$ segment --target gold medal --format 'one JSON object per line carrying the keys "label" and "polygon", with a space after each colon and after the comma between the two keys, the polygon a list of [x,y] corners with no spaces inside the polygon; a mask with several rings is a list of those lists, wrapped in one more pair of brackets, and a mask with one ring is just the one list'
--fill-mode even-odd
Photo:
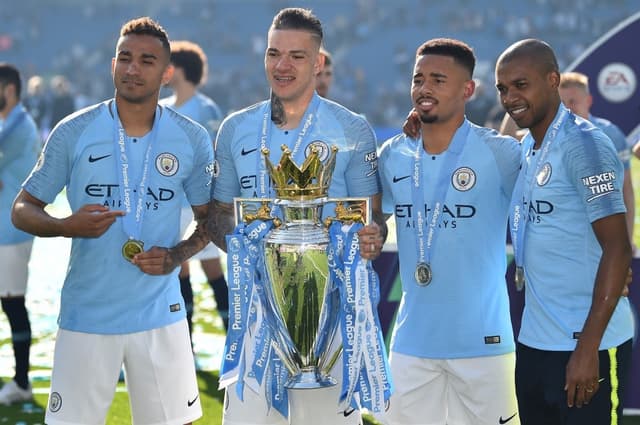
{"label": "gold medal", "polygon": [[137,240],[133,239],[129,239],[123,244],[122,249],[122,255],[126,260],[131,262],[133,258],[136,254],[144,252],[144,245],[142,241]]}
{"label": "gold medal", "polygon": [[431,281],[432,277],[432,273],[430,265],[423,262],[417,263],[416,269],[414,275],[415,279],[419,286],[428,286]]}

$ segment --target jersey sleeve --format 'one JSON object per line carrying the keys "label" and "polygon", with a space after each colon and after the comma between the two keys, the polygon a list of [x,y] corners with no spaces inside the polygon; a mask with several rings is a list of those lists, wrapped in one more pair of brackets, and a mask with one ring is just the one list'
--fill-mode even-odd
{"label": "jersey sleeve", "polygon": [[513,137],[500,135],[493,130],[487,129],[481,129],[486,132],[484,136],[488,138],[488,145],[493,153],[501,178],[503,187],[502,188],[504,195],[510,199],[520,170],[521,152],[521,144]]}
{"label": "jersey sleeve", "polygon": [[566,139],[562,141],[565,149],[564,161],[567,166],[567,172],[577,191],[587,212],[590,222],[593,222],[601,218],[626,211],[622,194],[623,176],[623,168],[611,143],[608,143],[607,136],[598,128],[582,125]]}
{"label": "jersey sleeve", "polygon": [[212,188],[213,192],[213,199],[225,203],[232,203],[234,198],[240,194],[240,187],[234,162],[231,150],[236,124],[234,120],[227,118],[223,122],[217,135],[215,146],[214,183]]}
{"label": "jersey sleeve", "polygon": [[194,147],[194,164],[192,172],[185,182],[185,193],[191,205],[200,205],[207,204],[210,199],[210,185],[212,184],[213,164],[214,159],[213,152],[213,148],[208,135],[204,128],[197,126],[194,136],[195,140]]}
{"label": "jersey sleeve", "polygon": [[392,139],[388,139],[383,145],[380,150],[378,159],[379,169],[379,176],[381,184],[382,194],[382,208],[384,214],[393,214],[394,204],[392,190],[388,180],[387,175],[392,146]]}
{"label": "jersey sleeve", "polygon": [[65,186],[69,179],[69,174],[72,167],[73,155],[72,147],[74,142],[78,137],[78,132],[81,131],[78,121],[70,120],[57,125],[50,134],[46,142],[42,153],[30,175],[23,185],[23,189],[36,198],[48,204],[53,202],[55,198]]}
{"label": "jersey sleeve", "polygon": [[354,114],[353,119],[353,123],[349,127],[348,137],[355,141],[355,148],[349,162],[345,177],[349,196],[371,196],[380,193],[381,189],[378,171],[377,144],[375,134],[373,130],[366,120],[361,116]]}

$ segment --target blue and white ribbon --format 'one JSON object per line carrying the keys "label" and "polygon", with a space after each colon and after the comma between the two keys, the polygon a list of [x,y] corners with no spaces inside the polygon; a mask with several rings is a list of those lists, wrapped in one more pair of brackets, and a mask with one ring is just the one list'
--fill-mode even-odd
{"label": "blue and white ribbon", "polygon": [[343,378],[341,396],[341,402],[350,406],[357,406],[354,396],[357,392],[360,405],[375,413],[383,413],[392,391],[388,362],[377,311],[377,304],[379,300],[379,285],[378,278],[370,262],[361,258],[359,248],[359,240],[357,232],[363,226],[359,224],[345,225],[335,221],[329,228],[330,242],[328,254],[330,273],[338,288],[342,305],[340,325],[343,342]]}
{"label": "blue and white ribbon", "polygon": [[[229,281],[230,319],[221,372],[220,387],[224,388],[235,382],[237,395],[242,401],[245,385],[259,393],[262,387],[269,408],[274,408],[287,418],[289,413],[287,392],[284,385],[291,376],[273,346],[278,343],[278,335],[274,332],[276,319],[264,313],[268,310],[268,294],[263,285],[267,283],[262,240],[272,228],[272,221],[263,222],[257,220],[246,226],[239,224],[233,235],[227,236]],[[332,290],[340,291],[340,327],[344,346],[343,361],[343,377],[341,402],[354,408],[365,407],[375,413],[383,412],[392,391],[386,353],[377,311],[377,304],[379,300],[379,282],[370,262],[361,258],[357,232],[362,226],[358,224],[347,225],[335,221],[329,229],[330,241],[327,252]]]}

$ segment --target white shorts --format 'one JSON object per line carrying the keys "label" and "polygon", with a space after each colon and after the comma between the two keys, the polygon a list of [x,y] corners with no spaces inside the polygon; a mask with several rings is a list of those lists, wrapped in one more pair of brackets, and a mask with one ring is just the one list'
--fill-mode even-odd
{"label": "white shorts", "polygon": [[[331,387],[318,389],[296,390],[296,403],[290,407],[290,416],[302,418],[305,412],[299,411],[295,413],[291,410],[299,406],[310,415],[326,415],[330,417],[320,422],[333,425],[362,425],[361,412],[348,409],[346,415],[343,409],[339,407],[339,401],[342,375],[340,367],[334,367],[330,375],[338,380],[338,384]],[[240,401],[236,393],[236,384],[231,384],[225,391],[223,418],[223,425],[289,425],[289,421],[273,408],[268,412],[263,387],[260,395],[245,386],[244,393],[244,401]],[[301,418],[300,423],[310,423],[310,421]],[[319,423],[316,416],[314,423]],[[336,363],[341,365],[341,360]],[[291,394],[289,398],[291,403]]]}
{"label": "white shorts", "polygon": [[[182,234],[184,239],[188,238],[193,233],[196,224],[193,218],[193,212],[191,208],[182,208],[180,219],[180,234]],[[210,242],[200,251],[191,257],[191,259],[201,260],[216,259],[220,257],[220,252],[218,247],[214,244]]]}
{"label": "white shorts", "polygon": [[520,425],[515,388],[515,353],[494,356],[456,359],[425,359],[393,352],[390,356],[390,365],[395,389],[385,418],[379,418],[383,423],[397,425],[485,425],[494,425],[500,423],[511,425]]}
{"label": "white shorts", "polygon": [[168,326],[143,332],[117,335],[106,335],[82,333],[59,329],[56,340],[50,393],[45,420],[48,425],[65,424],[104,424],[113,398],[121,369],[124,364],[125,379],[130,401],[133,425],[150,424],[184,425],[202,417],[202,412],[193,358],[186,319]]}
{"label": "white shorts", "polygon": [[0,271],[2,269],[3,277],[0,281],[0,297],[7,297],[24,296],[26,292],[28,277],[28,266],[33,244],[33,239],[18,244],[6,245],[0,245]]}

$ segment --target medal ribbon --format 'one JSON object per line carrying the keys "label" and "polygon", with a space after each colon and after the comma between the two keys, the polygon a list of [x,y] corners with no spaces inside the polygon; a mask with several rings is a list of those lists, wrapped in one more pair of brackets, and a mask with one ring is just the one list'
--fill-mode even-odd
{"label": "medal ribbon", "polygon": [[433,196],[429,200],[426,206],[432,209],[427,235],[425,237],[424,225],[428,211],[424,211],[425,207],[425,198],[421,185],[424,179],[422,166],[423,158],[425,153],[421,139],[416,139],[416,149],[414,156],[412,199],[416,212],[416,220],[418,228],[415,239],[418,256],[418,263],[425,263],[430,264],[431,258],[431,252],[439,233],[438,229],[442,218],[442,212],[450,184],[449,180],[457,167],[465,145],[470,128],[470,123],[466,119],[456,132],[448,148],[444,153],[444,161],[434,186]]}
{"label": "medal ribbon", "polygon": [[[267,100],[262,109],[263,117],[259,139],[260,149],[256,159],[256,169],[259,170],[258,197],[263,198],[271,196],[271,187],[267,188],[268,182],[268,171],[262,153],[262,149],[266,148],[271,149],[271,131],[273,124],[271,120],[271,102]],[[302,127],[291,150],[291,158],[301,165],[302,161],[298,161],[297,154],[304,141],[306,142],[310,137],[316,121],[317,112],[320,102],[320,97],[315,91],[313,97],[304,115],[302,121]]]}
{"label": "medal ribbon", "polygon": [[[152,130],[144,158],[142,172],[139,183],[132,182],[129,176],[129,166],[130,168],[128,147],[126,143],[125,131],[119,118],[116,102],[113,102],[114,128],[114,145],[118,178],[120,191],[120,197],[125,209],[126,214],[122,218],[123,227],[124,231],[130,239],[140,240],[143,220],[145,211],[144,204],[144,198],[148,189],[147,183],[149,172],[149,162],[158,132],[159,122],[161,112],[160,105],[156,109]],[[135,215],[130,214],[132,211],[132,204],[135,204]],[[131,189],[137,186],[137,190]]]}
{"label": "medal ribbon", "polygon": [[[531,156],[535,139],[529,133],[523,142],[523,148],[520,172],[513,191],[510,209],[510,231],[516,264],[517,267],[524,267],[524,243],[526,235],[526,228],[529,221],[529,216],[527,206],[530,205],[533,189],[537,176],[542,168],[554,142],[558,140],[561,129],[566,119],[570,116],[570,111],[560,103],[557,118],[548,130],[541,146],[541,153],[537,160],[534,171],[527,184],[526,180],[530,164],[533,160]],[[535,286],[526,278],[528,291],[527,295],[536,298],[541,308],[558,323],[568,337],[573,338],[573,331],[562,325],[563,321],[548,309],[537,293]]]}
{"label": "medal ribbon", "polygon": [[523,267],[524,253],[524,243],[528,218],[527,204],[529,205],[534,185],[536,181],[536,177],[544,164],[552,145],[556,138],[568,114],[568,110],[561,105],[561,110],[559,116],[553,124],[548,130],[541,147],[541,153],[537,160],[535,167],[535,171],[531,177],[527,185],[526,180],[530,163],[534,161],[531,155],[534,144],[534,139],[530,133],[525,137],[522,143],[521,160],[521,169],[515,184],[511,199],[510,212],[510,232],[516,265],[518,267]]}

